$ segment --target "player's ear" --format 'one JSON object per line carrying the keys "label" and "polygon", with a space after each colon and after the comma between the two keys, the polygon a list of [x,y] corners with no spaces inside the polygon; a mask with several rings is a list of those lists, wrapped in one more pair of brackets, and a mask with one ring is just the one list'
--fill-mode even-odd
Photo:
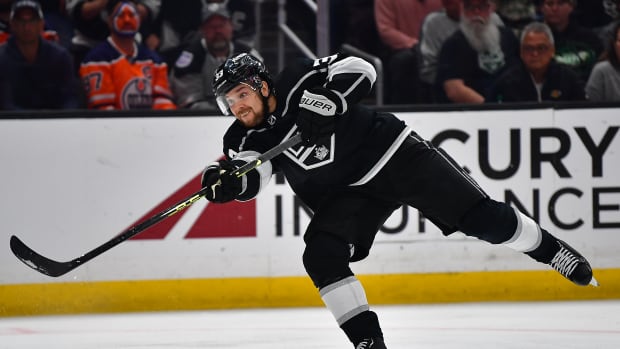
{"label": "player's ear", "polygon": [[260,90],[262,96],[266,98],[269,97],[269,85],[266,81],[262,81],[261,85],[261,89]]}

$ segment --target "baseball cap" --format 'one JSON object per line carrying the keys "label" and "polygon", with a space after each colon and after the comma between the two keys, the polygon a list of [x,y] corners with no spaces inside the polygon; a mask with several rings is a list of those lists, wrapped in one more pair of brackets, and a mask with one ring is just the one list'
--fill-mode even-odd
{"label": "baseball cap", "polygon": [[230,15],[225,6],[225,3],[210,3],[203,6],[202,17],[202,21],[204,22],[211,18],[212,16],[217,15],[221,16],[222,17],[230,19]]}
{"label": "baseball cap", "polygon": [[13,3],[10,14],[10,19],[13,19],[15,15],[19,10],[27,8],[32,10],[38,17],[40,19],[44,18],[42,10],[40,5],[38,1],[32,0],[18,0]]}

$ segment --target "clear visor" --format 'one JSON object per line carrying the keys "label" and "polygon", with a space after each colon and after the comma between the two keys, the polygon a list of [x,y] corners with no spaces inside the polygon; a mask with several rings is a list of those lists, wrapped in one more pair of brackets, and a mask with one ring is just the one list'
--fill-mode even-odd
{"label": "clear visor", "polygon": [[224,115],[232,115],[232,108],[235,104],[240,102],[246,99],[252,95],[258,92],[260,86],[253,86],[245,82],[241,82],[235,87],[229,91],[224,94],[220,94],[216,96],[216,100],[219,108]]}

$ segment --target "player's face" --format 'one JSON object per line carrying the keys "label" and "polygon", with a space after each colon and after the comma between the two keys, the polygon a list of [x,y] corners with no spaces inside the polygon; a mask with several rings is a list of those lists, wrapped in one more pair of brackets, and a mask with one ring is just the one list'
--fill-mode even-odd
{"label": "player's face", "polygon": [[266,84],[264,81],[261,89],[256,88],[244,83],[238,85],[226,94],[226,103],[235,117],[245,126],[249,128],[254,127],[260,124],[264,118],[265,113],[263,100],[261,94],[263,94]]}
{"label": "player's face", "polygon": [[542,71],[546,70],[552,59],[555,53],[554,47],[547,35],[543,33],[534,32],[530,32],[525,35],[521,44],[520,51],[521,58],[525,65],[529,71]]}

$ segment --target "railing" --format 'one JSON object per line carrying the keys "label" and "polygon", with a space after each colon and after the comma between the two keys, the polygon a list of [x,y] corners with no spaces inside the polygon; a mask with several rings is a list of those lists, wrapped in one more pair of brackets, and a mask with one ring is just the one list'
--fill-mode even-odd
{"label": "railing", "polygon": [[[278,72],[284,68],[285,60],[285,39],[289,39],[305,56],[311,59],[318,58],[316,54],[293,32],[287,24],[286,0],[278,0]],[[302,0],[317,16],[317,47],[322,56],[329,55],[329,0],[317,0],[317,2],[311,0]],[[377,79],[375,85],[375,89],[376,105],[381,107],[384,103],[384,74],[383,65],[381,59],[375,56],[346,43],[342,45],[342,50],[346,52],[366,60],[374,66],[377,74]],[[319,11],[318,1],[322,8],[327,9]]]}

